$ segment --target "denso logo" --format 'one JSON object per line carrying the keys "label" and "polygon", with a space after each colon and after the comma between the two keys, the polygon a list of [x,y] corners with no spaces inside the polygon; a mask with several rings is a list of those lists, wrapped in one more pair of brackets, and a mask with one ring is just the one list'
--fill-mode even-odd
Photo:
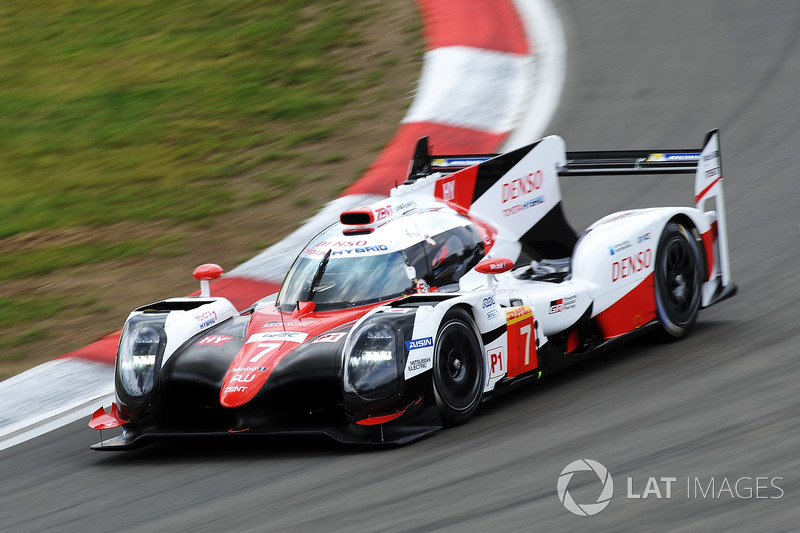
{"label": "denso logo", "polygon": [[407,350],[411,350],[425,347],[429,347],[433,346],[433,341],[432,337],[426,337],[426,338],[410,340],[405,342]]}
{"label": "denso logo", "polygon": [[632,275],[650,267],[652,263],[652,249],[648,249],[628,257],[624,257],[619,261],[612,262],[612,282],[627,278]]}
{"label": "denso logo", "polygon": [[367,240],[358,240],[356,241],[322,241],[314,245],[315,248],[332,247],[344,247],[367,246]]}
{"label": "denso logo", "polygon": [[495,300],[493,296],[489,296],[491,297],[484,298],[482,302],[482,307],[485,308],[490,307],[495,305]]}
{"label": "denso logo", "polygon": [[502,202],[504,203],[530,193],[541,188],[543,184],[544,176],[542,170],[537,171],[502,185]]}

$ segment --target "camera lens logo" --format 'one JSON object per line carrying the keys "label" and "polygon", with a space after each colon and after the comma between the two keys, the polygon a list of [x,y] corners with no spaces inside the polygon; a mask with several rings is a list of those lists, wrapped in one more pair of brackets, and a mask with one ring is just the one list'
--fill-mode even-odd
{"label": "camera lens logo", "polygon": [[[560,500],[567,510],[579,516],[591,516],[597,514],[607,507],[613,495],[613,481],[609,472],[604,466],[596,461],[588,459],[581,459],[571,463],[564,468],[559,477],[557,485],[557,491]],[[574,474],[579,471],[593,471],[602,483],[602,490],[595,503],[579,504],[572,498],[568,490],[568,486]]]}

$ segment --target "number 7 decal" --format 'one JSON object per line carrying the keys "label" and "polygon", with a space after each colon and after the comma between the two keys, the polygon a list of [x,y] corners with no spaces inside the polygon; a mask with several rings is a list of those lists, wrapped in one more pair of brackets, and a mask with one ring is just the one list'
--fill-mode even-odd
{"label": "number 7 decal", "polygon": [[538,360],[536,346],[536,336],[533,324],[533,316],[531,308],[527,306],[523,306],[506,310],[508,349],[508,368],[507,377],[513,377],[538,368]]}
{"label": "number 7 decal", "polygon": [[277,348],[281,346],[282,343],[260,343],[257,348],[264,348],[260,351],[249,360],[248,363],[257,363],[266,355]]}

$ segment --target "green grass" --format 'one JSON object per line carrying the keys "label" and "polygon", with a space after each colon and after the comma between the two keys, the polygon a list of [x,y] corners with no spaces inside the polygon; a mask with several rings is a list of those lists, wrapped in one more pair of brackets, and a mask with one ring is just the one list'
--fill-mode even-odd
{"label": "green grass", "polygon": [[[0,5],[0,280],[9,290],[0,290],[0,364],[46,356],[25,345],[39,341],[54,342],[59,338],[40,323],[44,316],[56,322],[64,316],[109,314],[110,308],[102,288],[73,288],[68,296],[53,291],[46,275],[89,276],[101,261],[156,257],[165,261],[186,254],[191,228],[211,234],[215,221],[235,210],[277,200],[297,209],[312,207],[318,199],[294,192],[298,183],[313,183],[327,194],[343,190],[346,185],[328,186],[330,175],[323,166],[349,161],[349,153],[331,155],[315,147],[367,120],[381,120],[374,111],[358,104],[358,96],[372,89],[370,100],[397,100],[391,67],[408,58],[393,50],[376,56],[368,69],[354,59],[354,50],[365,44],[367,29],[383,22],[378,3],[361,0],[177,0],[169,2],[150,0],[4,0]],[[107,228],[135,228],[139,226],[176,229],[160,238],[146,238],[147,231],[130,236]],[[419,21],[401,29],[411,42],[419,43]],[[63,231],[79,239],[58,242]],[[253,246],[256,252],[269,243]]]}
{"label": "green grass", "polygon": [[[147,1],[62,0],[58,2],[27,0],[5,0],[0,7],[0,213],[0,238],[31,230],[111,224],[127,220],[163,219],[182,222],[219,215],[233,208],[234,191],[220,185],[226,177],[238,175],[277,157],[285,161],[297,157],[293,150],[307,143],[327,138],[337,132],[338,124],[319,121],[348,102],[360,90],[375,83],[380,71],[355,78],[346,63],[348,48],[361,43],[357,25],[368,16],[355,0],[312,0],[252,1],[239,0]],[[270,147],[256,156],[247,152],[266,146]]]}
{"label": "green grass", "polygon": [[95,242],[84,244],[50,246],[19,251],[6,252],[0,256],[0,281],[38,276],[61,269],[82,266],[109,260],[125,259],[151,252],[161,254],[163,249],[167,257],[173,255],[172,249],[176,242],[175,237],[160,237],[155,239],[141,240],[125,240],[110,242]]}

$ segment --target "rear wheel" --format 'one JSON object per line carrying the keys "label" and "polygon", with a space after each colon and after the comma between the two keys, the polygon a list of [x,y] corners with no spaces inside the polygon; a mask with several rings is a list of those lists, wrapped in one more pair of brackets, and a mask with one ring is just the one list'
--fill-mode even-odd
{"label": "rear wheel", "polygon": [[695,323],[700,305],[701,289],[700,252],[694,239],[682,224],[675,222],[669,222],[662,233],[658,246],[655,264],[655,295],[658,317],[662,326],[661,338],[668,340],[675,340],[685,337]]}
{"label": "rear wheel", "polygon": [[473,320],[468,312],[460,308],[453,308],[446,314],[439,329],[434,350],[433,373],[433,388],[438,408],[445,426],[454,426],[466,422],[478,407],[482,393],[484,377],[484,365],[481,346]]}

